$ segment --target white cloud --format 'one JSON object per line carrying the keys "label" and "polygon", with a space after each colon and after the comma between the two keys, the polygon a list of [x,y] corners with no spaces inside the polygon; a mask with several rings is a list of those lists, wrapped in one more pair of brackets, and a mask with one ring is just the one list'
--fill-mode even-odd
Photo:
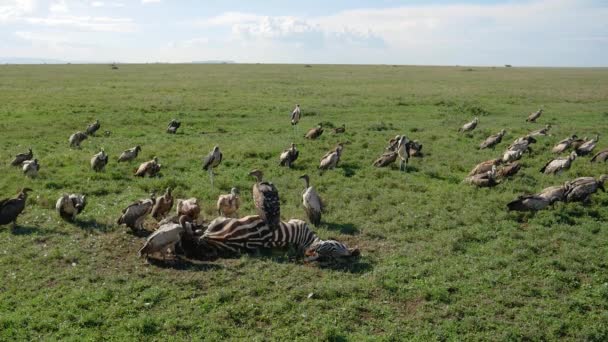
{"label": "white cloud", "polygon": [[29,17],[25,19],[29,24],[57,27],[75,28],[83,30],[113,32],[131,32],[135,31],[135,25],[132,19],[128,18],[99,17],[95,16],[75,16],[65,15],[63,16],[39,17]]}
{"label": "white cloud", "polygon": [[2,0],[0,4],[0,23],[7,21],[11,21],[16,20],[22,16],[26,14],[30,13],[34,11],[36,7],[36,0]]}
{"label": "white cloud", "polygon": [[52,2],[49,7],[49,11],[52,13],[66,13],[70,10],[65,0],[60,0],[58,1]]}
{"label": "white cloud", "polygon": [[162,1],[160,0],[141,0],[141,3],[144,4],[156,3],[160,3]]}
{"label": "white cloud", "polygon": [[98,1],[94,1],[90,3],[91,8],[92,7],[96,7],[100,8],[104,7],[109,8],[116,8],[125,7],[125,4],[120,2],[110,2]]}

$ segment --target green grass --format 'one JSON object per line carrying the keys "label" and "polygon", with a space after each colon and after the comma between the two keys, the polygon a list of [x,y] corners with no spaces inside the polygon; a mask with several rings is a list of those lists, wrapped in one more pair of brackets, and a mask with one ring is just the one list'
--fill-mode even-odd
{"label": "green grass", "polygon": [[[0,66],[0,71],[0,194],[10,196],[23,186],[34,189],[17,229],[0,228],[0,340],[204,339],[295,340],[501,340],[608,340],[608,195],[598,192],[590,205],[560,203],[535,215],[506,212],[506,204],[520,194],[533,192],[575,177],[607,173],[606,164],[589,164],[589,157],[578,158],[566,174],[551,177],[540,173],[554,143],[574,133],[588,137],[608,130],[608,69],[463,68],[442,67],[253,65],[121,65],[118,71],[103,65]],[[303,184],[297,177],[306,172],[328,206],[323,225],[315,230],[323,238],[331,237],[360,248],[363,256],[356,263],[324,268],[289,260],[284,253],[179,265],[147,265],[135,256],[143,241],[114,224],[124,206],[152,191],[174,186],[176,197],[198,197],[206,219],[213,219],[216,196],[238,185],[244,202],[240,215],[252,214],[250,169],[261,168],[280,191],[283,218],[305,218],[300,196]],[[525,155],[520,174],[492,189],[479,189],[460,183],[474,164],[497,156],[517,137],[551,122],[551,136],[540,138],[531,156]],[[413,158],[409,173],[370,167],[391,136],[403,133],[424,143],[425,158]],[[64,192],[88,192],[90,202],[76,224],[65,223],[54,211],[55,200]],[[31,146],[42,166],[39,178],[30,180],[8,165],[13,156]],[[98,118],[112,136],[88,138],[80,151],[68,149],[68,136]],[[340,141],[346,142],[341,167],[318,176],[318,158]],[[218,143],[225,157],[211,190],[207,174],[201,170],[201,159]],[[319,122],[346,123],[347,134],[336,136],[326,133],[317,141],[305,141],[302,134]],[[132,169],[156,155],[163,165],[161,178],[135,180]],[[294,170],[279,168],[277,155],[293,141],[302,152]],[[94,174],[88,162],[101,146],[113,157],[105,172]],[[136,163],[118,165],[115,161],[122,150],[140,144],[143,149]],[[495,150],[477,150],[480,141],[505,127],[507,134]],[[301,103],[304,116],[296,138],[289,124],[289,114],[295,103]],[[473,134],[461,135],[456,130],[475,115],[481,120]],[[177,135],[165,134],[166,125],[173,117],[183,122]],[[536,124],[525,123],[527,114],[541,106],[546,110]],[[598,150],[608,146],[602,134]]]}

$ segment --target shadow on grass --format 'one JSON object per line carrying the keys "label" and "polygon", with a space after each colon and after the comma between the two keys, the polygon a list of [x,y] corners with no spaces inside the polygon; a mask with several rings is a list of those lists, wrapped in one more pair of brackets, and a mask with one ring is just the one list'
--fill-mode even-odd
{"label": "shadow on grass", "polygon": [[373,266],[370,262],[362,261],[360,257],[352,257],[345,260],[339,261],[335,261],[319,262],[318,267],[322,269],[330,269],[330,270],[356,274],[361,274],[369,272],[373,270]]}
{"label": "shadow on grass", "polygon": [[18,225],[15,227],[11,227],[10,230],[13,235],[30,235],[40,233],[43,231],[36,227],[26,226],[22,226]]}
{"label": "shadow on grass", "polygon": [[93,219],[87,220],[78,220],[78,219],[75,221],[71,223],[78,227],[85,230],[94,230],[102,232],[106,232],[110,231],[112,226],[104,223],[97,222],[97,221]]}
{"label": "shadow on grass", "polygon": [[341,234],[354,235],[359,233],[359,230],[354,224],[350,223],[330,223],[326,222],[325,224],[328,230],[339,231]]}
{"label": "shadow on grass", "polygon": [[360,166],[355,164],[347,163],[342,163],[340,167],[342,168],[345,177],[349,178],[355,175],[357,170],[361,169],[360,168]]}
{"label": "shadow on grass", "polygon": [[180,270],[187,271],[206,271],[222,269],[224,266],[212,263],[208,263],[203,261],[193,260],[187,259],[183,257],[178,257],[178,258],[169,260],[165,260],[152,258],[148,258],[148,261],[150,264],[160,268]]}

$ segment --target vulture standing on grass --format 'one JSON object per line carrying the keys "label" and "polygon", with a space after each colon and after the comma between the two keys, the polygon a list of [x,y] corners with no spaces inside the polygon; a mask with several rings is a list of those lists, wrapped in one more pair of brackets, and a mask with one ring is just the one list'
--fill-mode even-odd
{"label": "vulture standing on grass", "polygon": [[396,135],[395,137],[390,139],[388,142],[386,149],[388,151],[396,151],[398,144],[399,141],[401,137],[400,135]]}
{"label": "vulture standing on grass", "polygon": [[345,124],[342,124],[342,126],[334,128],[333,129],[333,134],[340,134],[345,132]]}
{"label": "vulture standing on grass", "polygon": [[491,148],[493,147],[502,141],[503,136],[506,134],[506,130],[502,129],[499,133],[492,135],[480,144],[480,149]]}
{"label": "vulture standing on grass", "polygon": [[560,201],[564,201],[565,199],[566,192],[566,188],[563,184],[559,186],[554,186],[548,187],[542,190],[538,195],[549,200],[549,203],[552,204],[555,202]]}
{"label": "vulture standing on grass", "polygon": [[93,156],[90,162],[91,166],[91,167],[94,171],[99,172],[103,170],[108,162],[108,156],[105,152],[103,148],[101,148],[101,151]]}
{"label": "vulture standing on grass", "polygon": [[163,196],[157,198],[153,208],[151,212],[152,217],[158,221],[161,221],[171,210],[173,206],[174,199],[171,192],[172,191],[171,187],[168,187],[165,192]]}
{"label": "vulture standing on grass", "polygon": [[141,146],[136,146],[134,147],[126,150],[122,152],[118,159],[118,162],[122,162],[134,160],[136,157],[137,159],[138,154],[141,150]]}
{"label": "vulture standing on grass", "polygon": [[36,177],[38,174],[39,169],[40,171],[40,166],[37,159],[33,159],[35,160],[30,160],[24,161],[22,165],[23,165],[22,169],[24,174],[29,177],[32,178]]}
{"label": "vulture standing on grass", "polygon": [[596,147],[597,143],[599,140],[599,134],[597,134],[595,139],[593,139],[586,141],[575,149],[576,153],[580,156],[584,156],[590,154],[595,147]]}
{"label": "vulture standing on grass", "polygon": [[576,159],[577,155],[576,152],[572,152],[568,157],[561,157],[553,159],[546,164],[540,171],[545,174],[552,174],[556,175],[566,170],[570,169],[572,162]]}
{"label": "vulture standing on grass", "polygon": [[134,176],[143,177],[147,175],[150,177],[153,177],[157,175],[160,171],[162,165],[158,163],[158,159],[155,156],[152,160],[142,163],[137,170]]}
{"label": "vulture standing on grass", "polygon": [[196,198],[191,198],[187,199],[177,199],[176,212],[178,216],[186,216],[193,221],[197,219],[200,215],[201,209]]}
{"label": "vulture standing on grass", "polygon": [[300,105],[298,104],[296,104],[296,106],[292,112],[291,115],[291,125],[297,125],[300,120],[301,116],[301,112]]}
{"label": "vulture standing on grass", "polygon": [[504,165],[498,169],[497,173],[497,177],[498,179],[507,178],[513,176],[518,173],[521,168],[521,167],[520,163],[516,162],[512,162]]}
{"label": "vulture standing on grass", "polygon": [[220,195],[217,202],[216,207],[217,207],[218,215],[226,217],[232,217],[233,215],[239,218],[237,213],[240,207],[240,192],[238,188],[232,188],[230,194]]}
{"label": "vulture standing on grass", "polygon": [[576,151],[577,149],[587,141],[587,137],[586,136],[583,138],[578,138],[573,140],[571,145],[572,149]]}
{"label": "vulture standing on grass", "polygon": [[604,184],[608,179],[608,175],[601,175],[597,180],[592,177],[583,177],[577,178],[572,181],[565,183],[566,191],[566,198],[567,202],[573,202],[578,201],[583,202],[587,202],[590,200],[590,196],[594,193],[599,189],[605,192]]}
{"label": "vulture standing on grass", "polygon": [[317,226],[321,223],[321,218],[324,207],[323,202],[314,188],[310,185],[309,180],[309,176],[306,174],[300,177],[305,183],[305,188],[302,194],[303,201],[303,205],[308,218],[311,224]]}
{"label": "vulture standing on grass", "polygon": [[278,228],[280,224],[280,203],[278,190],[271,182],[263,181],[263,172],[257,169],[250,172],[249,175],[256,178],[256,182],[253,186],[252,191],[253,199],[256,210],[259,216],[273,229]]}
{"label": "vulture standing on grass", "polygon": [[533,137],[529,135],[527,135],[519,138],[509,145],[507,149],[510,150],[521,150],[523,151],[528,150],[530,145],[537,142],[537,140]]}
{"label": "vulture standing on grass", "polygon": [[538,195],[537,193],[532,195],[525,195],[519,196],[516,200],[512,201],[507,204],[507,208],[511,211],[536,211],[544,209],[550,205],[550,201],[546,198]]}
{"label": "vulture standing on grass", "polygon": [[540,117],[543,112],[543,110],[542,108],[537,111],[530,114],[526,120],[528,122],[534,122]]}
{"label": "vulture standing on grass", "polygon": [[465,178],[464,182],[470,184],[475,185],[479,187],[491,187],[497,185],[498,181],[496,179],[496,166],[492,166],[492,170],[485,173],[478,174]]}
{"label": "vulture standing on grass", "polygon": [[608,149],[606,149],[599,152],[592,157],[591,162],[605,162],[607,159],[608,161]]}
{"label": "vulture standing on grass", "polygon": [[280,166],[286,166],[290,168],[291,168],[293,163],[297,159],[299,155],[299,151],[296,148],[295,144],[293,143],[292,143],[290,148],[283,151],[280,156]]}
{"label": "vulture standing on grass", "polygon": [[390,151],[383,154],[377,159],[373,162],[373,166],[378,167],[384,167],[388,166],[396,161],[398,154],[396,151]]}
{"label": "vulture standing on grass", "polygon": [[95,122],[87,126],[86,133],[88,135],[94,136],[97,130],[99,130],[100,126],[99,120],[95,120]]}
{"label": "vulture standing on grass", "polygon": [[87,139],[87,134],[84,133],[79,131],[71,135],[69,138],[70,147],[73,147],[80,148],[80,144],[83,143],[81,142]]}
{"label": "vulture standing on grass", "polygon": [[569,137],[558,142],[552,149],[552,153],[554,153],[558,154],[563,152],[567,150],[578,137],[575,135],[573,135]]}
{"label": "vulture standing on grass", "polygon": [[314,140],[321,136],[324,130],[320,124],[317,127],[313,128],[312,128],[305,134],[305,138]]}
{"label": "vulture standing on grass", "polygon": [[151,197],[148,199],[142,199],[135,202],[131,204],[121,212],[123,213],[116,223],[119,225],[124,224],[128,227],[133,230],[131,231],[144,230],[143,224],[146,216],[151,213],[153,207],[155,203],[155,195],[151,193]]}
{"label": "vulture standing on grass", "polygon": [[463,125],[459,130],[459,132],[465,133],[473,130],[477,127],[479,121],[478,117],[475,117],[473,120]]}
{"label": "vulture standing on grass", "polygon": [[[523,155],[524,151],[520,150],[507,150],[504,154],[502,160],[502,162],[507,163],[521,159]],[[529,148],[528,151],[530,151]]]}
{"label": "vulture standing on grass", "polygon": [[31,148],[29,148],[27,153],[23,153],[17,154],[11,163],[12,166],[21,166],[23,162],[29,160],[33,159],[33,152]]}
{"label": "vulture standing on grass", "polygon": [[27,198],[27,193],[33,190],[27,188],[23,188],[19,193],[16,198],[4,199],[0,200],[0,225],[5,225],[12,222],[14,227],[16,227],[16,222],[18,217],[22,212],[24,210]]}
{"label": "vulture standing on grass", "polygon": [[537,136],[541,135],[545,136],[551,128],[551,126],[550,124],[546,124],[544,128],[534,131],[531,132],[527,135],[530,136]]}
{"label": "vulture standing on grass", "polygon": [[176,120],[177,119],[172,119],[168,125],[167,129],[167,133],[174,134],[176,133],[177,129],[181,126],[181,122]]}
{"label": "vulture standing on grass", "polygon": [[82,212],[86,206],[86,196],[79,194],[73,194],[69,195],[65,194],[56,201],[56,210],[62,218],[68,220],[73,221],[77,218],[75,217]]}
{"label": "vulture standing on grass", "polygon": [[162,225],[155,231],[147,237],[145,242],[141,249],[138,252],[138,256],[141,257],[145,256],[146,258],[150,255],[156,253],[160,253],[164,260],[169,249],[173,253],[175,253],[175,246],[181,242],[181,238],[184,233],[192,234],[190,227],[187,223],[188,217],[186,216],[179,216],[179,223],[166,223]]}
{"label": "vulture standing on grass", "polygon": [[468,176],[472,176],[474,175],[487,173],[487,172],[492,170],[493,167],[501,164],[503,160],[499,159],[492,159],[480,163],[475,166],[469,173]]}
{"label": "vulture standing on grass", "polygon": [[326,170],[333,169],[337,166],[340,160],[343,148],[343,144],[339,143],[337,147],[332,150],[328,152],[321,158],[319,168],[322,171]]}
{"label": "vulture standing on grass", "polygon": [[423,146],[418,140],[414,140],[410,142],[409,147],[409,155],[412,157],[422,157],[423,155],[421,151]]}

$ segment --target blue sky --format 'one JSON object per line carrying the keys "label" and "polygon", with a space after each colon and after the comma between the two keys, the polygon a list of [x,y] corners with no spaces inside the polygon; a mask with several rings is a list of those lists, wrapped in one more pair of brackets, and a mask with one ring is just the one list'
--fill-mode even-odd
{"label": "blue sky", "polygon": [[439,1],[353,0],[349,1],[315,0],[302,1],[190,0],[0,0],[0,58],[15,57],[97,62],[185,62],[209,60],[230,60],[249,63],[319,63],[469,65],[584,66],[608,66],[608,0],[555,0],[483,1],[475,0]]}

